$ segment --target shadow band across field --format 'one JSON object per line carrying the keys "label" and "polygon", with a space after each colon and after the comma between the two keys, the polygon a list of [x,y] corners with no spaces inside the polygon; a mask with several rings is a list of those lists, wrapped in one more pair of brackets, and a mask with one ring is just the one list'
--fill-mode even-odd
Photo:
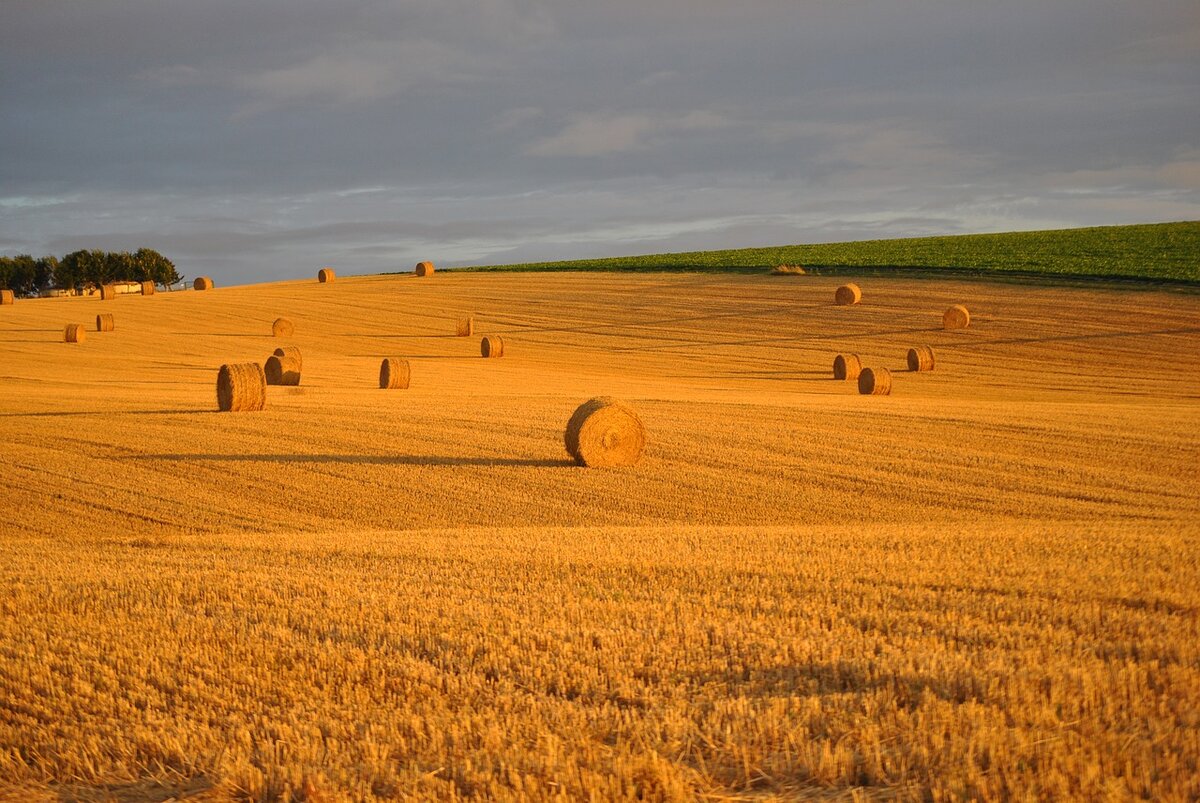
{"label": "shadow band across field", "polygon": [[166,453],[129,455],[121,459],[140,461],[217,462],[252,462],[341,464],[442,466],[519,467],[575,467],[574,461],[565,458],[561,459],[446,456],[432,455],[361,455],[313,454],[226,454],[204,453]]}

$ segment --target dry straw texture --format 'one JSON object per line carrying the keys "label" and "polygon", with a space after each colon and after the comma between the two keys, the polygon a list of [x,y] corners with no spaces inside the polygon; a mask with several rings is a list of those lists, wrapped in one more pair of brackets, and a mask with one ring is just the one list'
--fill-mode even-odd
{"label": "dry straw texture", "polygon": [[141,294],[145,296],[154,295],[156,290],[155,282],[149,280],[141,282]]}
{"label": "dry straw texture", "polygon": [[113,300],[116,296],[116,288],[112,285],[102,285],[100,288],[100,294],[101,300]]}
{"label": "dry straw texture", "polygon": [[294,360],[295,364],[298,368],[302,368],[302,355],[299,347],[292,346],[290,347],[279,347],[274,350],[273,355],[280,357],[288,357]]}
{"label": "dry straw texture", "polygon": [[891,395],[892,377],[890,371],[884,368],[865,368],[858,376],[858,390],[861,395]]}
{"label": "dry straw texture", "polygon": [[75,323],[66,325],[64,331],[64,341],[70,343],[83,343],[86,339],[86,335],[84,325]]}
{"label": "dry straw texture", "polygon": [[496,358],[504,356],[504,344],[503,337],[492,335],[490,336],[484,336],[481,340],[481,355],[485,358]]}
{"label": "dry straw texture", "polygon": [[931,346],[926,345],[910,348],[907,353],[907,364],[910,371],[928,371],[933,370],[935,363],[935,359],[933,350]]}
{"label": "dry straw texture", "polygon": [[266,380],[263,367],[256,363],[224,364],[218,371],[217,386],[217,395],[218,409],[223,412],[256,411],[264,409],[266,397]]}
{"label": "dry straw texture", "polygon": [[195,290],[211,290],[214,286],[213,280],[208,277],[199,277],[194,281],[193,286]]}
{"label": "dry straw texture", "polygon": [[458,319],[456,327],[456,334],[460,337],[468,337],[474,335],[474,322],[472,317]]}
{"label": "dry straw texture", "polygon": [[264,367],[265,379],[266,384],[288,386],[300,385],[302,364],[298,358],[273,354],[266,362]]}
{"label": "dry straw texture", "polygon": [[335,279],[335,271],[331,268],[321,268],[318,273],[318,279],[320,283],[332,283]]}
{"label": "dry straw texture", "polygon": [[631,466],[637,463],[645,448],[645,428],[639,416],[631,407],[613,397],[596,397],[582,404],[571,417],[566,427],[564,440],[567,451],[578,465],[593,467]]}
{"label": "dry straw texture", "polygon": [[838,354],[833,361],[833,375],[835,380],[852,380],[857,379],[861,372],[862,368],[860,358],[854,354]]}
{"label": "dry straw texture", "polygon": [[15,299],[13,291],[6,289],[0,291],[0,305],[10,305],[14,304]]}
{"label": "dry straw texture", "polygon": [[114,330],[115,326],[114,319],[112,314],[100,314],[96,316],[96,332],[110,332]]}
{"label": "dry straw texture", "polygon": [[420,277],[431,276],[434,272],[434,264],[429,261],[422,261],[415,266],[415,274]]}
{"label": "dry straw texture", "polygon": [[379,386],[383,389],[408,389],[410,381],[410,366],[407,360],[400,358],[386,358],[382,360],[379,377]]}
{"label": "dry straw texture", "polygon": [[861,290],[857,284],[852,283],[841,286],[835,291],[835,301],[837,305],[854,305],[861,301],[862,294]]}
{"label": "dry straw texture", "polygon": [[277,318],[272,325],[272,332],[275,337],[290,337],[294,334],[295,328],[293,324],[290,320],[283,318]]}
{"label": "dry straw texture", "polygon": [[805,269],[801,266],[797,265],[778,265],[771,270],[772,275],[805,275],[806,273]]}
{"label": "dry straw texture", "polygon": [[955,305],[946,310],[943,316],[943,328],[947,330],[953,329],[968,328],[970,321],[970,314],[967,308],[962,305]]}

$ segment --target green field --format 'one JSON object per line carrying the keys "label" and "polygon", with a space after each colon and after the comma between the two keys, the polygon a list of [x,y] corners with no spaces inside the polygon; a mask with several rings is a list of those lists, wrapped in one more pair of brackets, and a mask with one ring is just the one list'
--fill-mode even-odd
{"label": "green field", "polygon": [[800,265],[810,272],[829,273],[881,270],[930,271],[961,271],[967,273],[1132,279],[1200,283],[1200,221],[1100,227],[1040,231],[914,238],[645,255],[613,258],[476,267],[469,270],[524,271],[727,271],[760,272],[782,265]]}

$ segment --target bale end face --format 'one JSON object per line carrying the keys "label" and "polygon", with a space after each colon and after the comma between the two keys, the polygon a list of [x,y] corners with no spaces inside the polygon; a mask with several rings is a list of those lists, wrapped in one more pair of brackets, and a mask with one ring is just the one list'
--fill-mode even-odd
{"label": "bale end face", "polygon": [[851,283],[839,287],[835,292],[835,303],[838,305],[852,305],[857,304],[861,301],[862,293],[857,284]]}
{"label": "bale end face", "polygon": [[113,315],[109,314],[101,314],[96,316],[96,332],[109,332],[114,331],[115,325]]}
{"label": "bale end face", "polygon": [[460,337],[468,337],[473,335],[474,331],[473,317],[458,319],[456,327],[456,335]]}
{"label": "bale end face", "polygon": [[301,376],[301,364],[295,358],[287,356],[279,356],[273,354],[266,362],[263,367],[265,378],[265,383],[270,385],[291,386],[296,386],[300,384]]}
{"label": "bale end face", "polygon": [[284,347],[276,348],[273,353],[274,356],[292,358],[298,368],[302,368],[302,357],[300,348],[293,346],[291,347]]}
{"label": "bale end face", "polygon": [[632,466],[640,460],[646,441],[644,425],[635,411],[626,404],[611,397],[599,397],[587,401],[577,409],[568,421],[564,435],[564,444],[569,455],[581,466],[601,467]]}
{"label": "bale end face", "polygon": [[416,264],[414,271],[417,276],[422,277],[431,276],[435,271],[434,264],[429,261],[423,261]]}
{"label": "bale end face", "polygon": [[889,370],[882,368],[864,368],[858,378],[858,385],[859,393],[863,395],[890,395],[892,384],[892,378]]}
{"label": "bale end face", "polygon": [[294,325],[289,319],[279,318],[274,321],[272,325],[272,332],[274,337],[291,337],[294,333]]}
{"label": "bale end face", "polygon": [[380,389],[408,389],[410,382],[410,366],[407,360],[400,358],[385,358],[381,364],[379,379]]}
{"label": "bale end face", "polygon": [[68,343],[83,343],[86,339],[86,334],[84,324],[67,324],[64,330],[64,341]]}
{"label": "bale end face", "polygon": [[211,290],[214,286],[213,280],[208,277],[199,277],[194,281],[193,286],[195,290]]}
{"label": "bale end face", "polygon": [[970,321],[970,314],[967,308],[962,305],[955,305],[946,310],[943,316],[943,328],[946,330],[968,328]]}
{"label": "bale end face", "polygon": [[914,372],[927,371],[933,370],[935,362],[934,353],[931,346],[918,346],[908,350],[906,359],[909,370]]}
{"label": "bale end face", "polygon": [[330,268],[322,268],[318,273],[318,281],[321,283],[332,283],[335,279],[335,272]]}
{"label": "bale end face", "polygon": [[835,358],[833,364],[833,375],[835,380],[852,380],[857,379],[861,372],[861,362],[859,356],[852,354],[838,354]]}
{"label": "bale end face", "polygon": [[485,358],[498,358],[504,356],[504,343],[503,338],[496,336],[484,336],[481,340],[481,355]]}
{"label": "bale end face", "polygon": [[5,289],[0,291],[0,305],[13,305],[15,302],[15,296],[13,290]]}
{"label": "bale end face", "polygon": [[266,380],[263,367],[256,363],[243,363],[241,364],[225,364],[220,367],[217,380],[217,395],[218,409],[223,412],[258,411],[264,409],[266,398]]}

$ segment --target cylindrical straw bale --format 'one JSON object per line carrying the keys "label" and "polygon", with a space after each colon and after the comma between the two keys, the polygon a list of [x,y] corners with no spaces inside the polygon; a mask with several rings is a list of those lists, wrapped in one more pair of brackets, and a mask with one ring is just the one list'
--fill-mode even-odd
{"label": "cylindrical straw bale", "polygon": [[294,325],[290,320],[283,318],[277,318],[272,325],[272,332],[275,337],[291,337],[294,333]]}
{"label": "cylindrical straw bale", "polygon": [[632,408],[612,397],[598,397],[587,401],[576,410],[567,424],[564,437],[566,450],[578,465],[594,467],[631,466],[638,462],[645,448],[645,428],[640,418]]}
{"label": "cylindrical straw bale", "polygon": [[155,282],[148,280],[141,282],[141,293],[145,296],[154,295],[156,288]]}
{"label": "cylindrical straw bale", "polygon": [[892,379],[890,371],[884,368],[864,368],[858,378],[858,385],[859,393],[863,395],[890,395],[892,384]]}
{"label": "cylindrical straw bale", "polygon": [[927,345],[910,348],[907,353],[907,361],[908,369],[915,372],[933,370],[935,363],[934,353],[932,347]]}
{"label": "cylindrical straw bale", "polygon": [[857,355],[851,354],[838,354],[835,358],[833,364],[833,375],[835,380],[853,380],[858,378],[862,369],[860,359]]}
{"label": "cylindrical straw bale", "polygon": [[194,281],[193,286],[195,290],[211,290],[214,286],[213,280],[208,277],[199,277]]}
{"label": "cylindrical straw bale", "polygon": [[115,326],[114,319],[112,314],[101,314],[96,316],[96,332],[109,332],[114,331]]}
{"label": "cylindrical straw bale", "polygon": [[947,330],[963,328],[968,328],[970,321],[970,314],[967,308],[962,305],[954,305],[945,311],[943,318],[943,328]]}
{"label": "cylindrical straw bale", "polygon": [[457,336],[462,337],[468,337],[473,335],[474,331],[474,324],[472,316],[464,318],[458,319],[456,329]]}
{"label": "cylindrical straw bale", "polygon": [[491,335],[489,336],[484,336],[481,341],[481,355],[485,358],[496,358],[504,356],[504,340],[499,336]]}
{"label": "cylindrical straw bale", "polygon": [[420,277],[424,277],[432,275],[434,272],[434,264],[429,261],[421,261],[415,267],[415,274]]}
{"label": "cylindrical straw bale", "polygon": [[400,358],[384,358],[381,364],[379,379],[379,386],[383,389],[408,389],[410,381],[410,366],[407,360]]}
{"label": "cylindrical straw bale", "polygon": [[101,300],[113,300],[116,296],[116,287],[110,284],[100,286],[100,294]]}
{"label": "cylindrical straw bale", "polygon": [[318,275],[318,281],[321,283],[332,283],[335,279],[335,273],[333,269],[327,267],[319,270]]}
{"label": "cylindrical straw bale", "polygon": [[300,384],[302,365],[299,360],[288,356],[273,355],[265,362],[264,371],[266,384],[272,385],[295,386]]}
{"label": "cylindrical straw bale", "polygon": [[264,409],[266,398],[266,380],[263,367],[257,363],[223,364],[218,372],[217,385],[217,402],[220,411],[256,411]]}
{"label": "cylindrical straw bale", "polygon": [[852,305],[857,304],[861,301],[862,294],[861,290],[857,284],[849,283],[838,288],[835,292],[835,301],[837,305]]}
{"label": "cylindrical straw bale", "polygon": [[15,301],[15,297],[13,291],[9,289],[0,290],[0,305],[13,305]]}
{"label": "cylindrical straw bale", "polygon": [[294,362],[298,369],[302,369],[302,354],[298,347],[293,346],[291,347],[283,347],[277,348],[273,351],[274,356],[291,358]]}
{"label": "cylindrical straw bale", "polygon": [[83,324],[74,323],[66,325],[64,332],[64,341],[68,343],[80,343],[85,342],[86,338],[85,328]]}

